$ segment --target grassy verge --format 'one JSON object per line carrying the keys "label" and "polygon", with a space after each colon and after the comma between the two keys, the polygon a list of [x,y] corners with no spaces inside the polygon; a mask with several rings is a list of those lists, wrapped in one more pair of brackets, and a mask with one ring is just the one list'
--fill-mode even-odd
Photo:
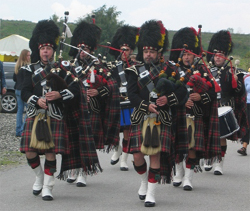
{"label": "grassy verge", "polygon": [[4,151],[6,152],[1,152],[0,159],[0,169],[4,169],[8,166],[11,167],[9,166],[14,166],[24,163],[24,161],[26,161],[25,155],[17,151]]}

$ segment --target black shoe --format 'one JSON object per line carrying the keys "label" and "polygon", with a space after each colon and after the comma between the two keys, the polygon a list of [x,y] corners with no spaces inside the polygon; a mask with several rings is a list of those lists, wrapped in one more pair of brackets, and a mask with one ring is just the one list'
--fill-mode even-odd
{"label": "black shoe", "polygon": [[183,187],[183,190],[190,191],[192,190],[192,187],[188,185],[187,185]]}
{"label": "black shoe", "polygon": [[146,196],[147,195],[139,195],[139,199],[141,200],[145,200]]}
{"label": "black shoe", "polygon": [[237,151],[238,153],[244,156],[246,156],[247,155],[246,150],[246,149],[247,148],[243,147]]}
{"label": "black shoe", "polygon": [[219,171],[214,171],[214,175],[221,175],[223,174]]}
{"label": "black shoe", "polygon": [[43,189],[39,190],[33,190],[33,194],[36,196],[40,194],[42,190]]}
{"label": "black shoe", "polygon": [[116,165],[114,164],[118,163],[119,159],[118,157],[118,159],[114,161],[115,160],[111,160],[110,164],[111,162],[111,165]]}
{"label": "black shoe", "polygon": [[76,185],[78,187],[86,187],[86,184],[79,182],[77,182]]}
{"label": "black shoe", "polygon": [[205,169],[204,167],[205,171],[209,171],[213,168],[211,167],[205,167]]}
{"label": "black shoe", "polygon": [[49,196],[45,196],[41,198],[45,201],[52,201],[53,199],[53,197]]}
{"label": "black shoe", "polygon": [[123,171],[128,171],[128,168],[126,167],[120,167],[120,170]]}
{"label": "black shoe", "polygon": [[76,181],[76,179],[71,179],[67,178],[67,182],[70,183],[72,183]]}
{"label": "black shoe", "polygon": [[21,137],[21,135],[16,135],[16,137]]}
{"label": "black shoe", "polygon": [[179,187],[180,186],[182,182],[173,182],[173,186],[175,187]]}
{"label": "black shoe", "polygon": [[145,207],[154,207],[155,206],[155,202],[146,202],[144,203]]}

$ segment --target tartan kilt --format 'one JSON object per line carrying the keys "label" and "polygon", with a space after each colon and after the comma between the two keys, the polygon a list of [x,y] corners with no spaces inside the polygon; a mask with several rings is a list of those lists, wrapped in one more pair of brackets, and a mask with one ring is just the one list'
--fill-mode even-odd
{"label": "tartan kilt", "polygon": [[[140,150],[143,140],[142,133],[142,129],[143,121],[141,121],[141,123],[137,125],[131,125],[131,129],[129,133],[129,138],[127,147],[124,152],[129,153],[133,153],[140,152]],[[160,135],[161,145],[161,152],[163,152],[170,153],[171,145],[171,143],[173,139],[173,134],[171,129],[171,125],[170,127],[163,124],[161,124],[161,131]]]}
{"label": "tartan kilt", "polygon": [[[96,152],[94,144],[94,142],[92,142],[93,146],[92,144],[85,141],[80,140],[79,135],[79,125],[80,111],[78,110],[74,110],[76,111],[71,112],[67,119],[67,123],[69,130],[69,135],[70,143],[69,141],[70,149],[70,154],[64,155],[62,157],[62,165],[60,174],[61,175],[57,178],[66,180],[68,176],[68,170],[73,170],[78,169],[77,173],[80,169],[81,171],[91,175],[98,172],[102,171],[102,170],[98,162],[98,158]],[[92,134],[88,134],[85,130],[80,131],[83,133],[85,138],[90,138]],[[97,161],[94,163],[90,161],[92,161]],[[88,147],[85,146],[88,145]]]}
{"label": "tartan kilt", "polygon": [[193,150],[197,151],[205,152],[205,141],[204,128],[205,130],[204,126],[204,122],[202,121],[204,121],[202,117],[195,117],[194,124],[195,122],[194,126],[195,124],[195,130],[194,134],[195,144],[193,148],[191,149],[195,149]]}
{"label": "tartan kilt", "polygon": [[63,120],[59,120],[52,118],[50,118],[50,124],[52,135],[53,141],[55,145],[55,147],[51,149],[45,150],[41,150],[33,148],[30,147],[32,128],[35,117],[30,117],[32,118],[27,118],[25,123],[24,130],[22,134],[22,136],[20,146],[20,150],[22,153],[29,152],[36,152],[41,155],[42,154],[49,153],[64,154],[68,154],[70,153],[69,146],[69,140],[68,129],[65,121]]}
{"label": "tartan kilt", "polygon": [[90,109],[90,114],[91,128],[93,135],[96,149],[104,149],[104,137],[103,124],[101,118],[101,114],[95,112]]}

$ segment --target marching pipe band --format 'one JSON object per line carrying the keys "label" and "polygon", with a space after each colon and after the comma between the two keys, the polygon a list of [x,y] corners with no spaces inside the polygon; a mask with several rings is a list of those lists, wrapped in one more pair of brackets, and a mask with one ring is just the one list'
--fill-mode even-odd
{"label": "marching pipe band", "polygon": [[[90,159],[90,161],[83,164],[75,163],[73,165],[69,164],[71,160],[76,160],[72,153],[68,151],[63,152],[58,149],[58,145],[55,150],[49,149],[55,153],[62,153],[64,156],[62,162],[62,168],[59,176],[61,179],[65,179],[72,173],[74,177],[70,182],[77,180],[76,181],[78,187],[86,186],[86,177],[85,175],[95,173],[102,170],[99,163],[98,157],[96,153],[96,149],[101,149],[108,152],[118,146],[119,142],[119,134],[121,125],[116,122],[120,122],[120,101],[118,87],[117,83],[110,74],[112,74],[107,68],[106,57],[108,53],[111,43],[108,43],[106,52],[102,58],[101,54],[97,57],[93,55],[93,50],[96,46],[96,43],[82,43],[84,39],[79,39],[77,45],[77,46],[65,43],[68,17],[69,13],[65,11],[65,17],[63,29],[60,42],[60,53],[58,57],[58,62],[51,63],[48,57],[47,64],[41,68],[41,73],[46,75],[48,81],[48,85],[53,86],[50,84],[51,74],[54,74],[66,82],[67,86],[60,93],[61,98],[64,100],[69,100],[77,96],[77,91],[73,92],[73,86],[76,89],[81,89],[81,103],[80,107],[85,116],[84,123],[87,122],[85,128],[88,132],[89,138],[83,138],[84,134],[80,132],[81,127],[83,127],[83,121],[77,119],[78,123],[73,126],[78,128],[77,133],[72,135],[69,131],[69,137],[74,138],[78,143],[72,143],[65,135],[64,139],[65,145],[72,145],[79,159]],[[181,44],[182,49],[175,64],[172,68],[177,68],[180,75],[180,81],[185,84],[190,84],[198,78],[195,72],[200,72],[204,75],[198,76],[202,78],[204,84],[207,84],[200,94],[200,101],[205,105],[207,102],[208,95],[207,93],[210,81],[208,76],[210,72],[206,74],[200,70],[199,62],[207,55],[204,52],[198,53],[192,47],[189,43],[185,44]],[[52,168],[55,168],[55,160],[51,163],[46,161],[45,170],[51,174],[43,175],[40,167],[32,164],[34,164],[32,159],[36,159],[36,162],[39,163],[37,157],[29,157],[27,152],[28,163],[34,166],[36,176],[38,177],[33,187],[33,194],[38,195],[42,190],[43,200],[53,200],[52,191],[53,186],[49,183],[54,181]],[[152,179],[152,175],[160,176],[159,169],[149,167],[150,181],[142,177],[142,185],[138,191],[140,199],[145,199],[145,206],[155,206],[155,198],[153,193],[155,189],[154,184],[157,181]],[[181,173],[184,174],[184,178],[174,178],[174,186],[179,186],[182,181],[184,190],[193,190],[192,181],[193,166],[197,166],[197,160],[202,157],[196,158],[189,157],[186,161],[187,161],[185,169],[181,169]],[[124,72],[130,71],[134,68],[126,59],[126,71],[124,71],[123,65],[125,61],[120,61],[122,56],[125,52],[126,48],[119,49],[117,46],[117,49],[120,53],[115,62],[121,82],[121,86],[127,87],[127,80]],[[230,57],[221,67],[217,67],[216,71],[217,75],[214,75],[212,70],[215,57],[217,52],[221,52],[219,48],[208,51],[213,52],[209,62],[210,70],[217,82],[222,78],[217,78],[219,73],[218,68],[222,72],[227,70],[230,62],[230,65],[234,57]],[[211,161],[221,161],[219,168],[215,169],[215,175],[222,175],[222,161],[225,160],[220,158],[225,156],[225,145],[215,152],[211,152],[214,157],[205,157]],[[64,44],[78,51],[73,58],[72,62],[63,61],[62,55]],[[193,63],[189,63],[189,68],[181,69],[181,65],[183,68],[183,57],[185,53],[190,53],[197,56]],[[82,142],[89,142],[91,143],[91,150],[90,148],[91,155],[85,152],[82,158],[79,147]],[[160,78],[161,67],[155,65],[159,64],[150,63],[154,70],[149,69],[149,73],[155,71],[154,79],[151,74],[150,82],[159,77]],[[112,120],[115,120],[115,124],[112,125],[108,120],[108,106],[110,109],[115,108],[115,114]],[[21,148],[22,152],[29,151],[24,146],[30,141],[30,137],[24,137],[22,141],[23,146]],[[232,86],[236,93],[243,93],[241,86],[241,81],[237,81],[237,87]],[[41,82],[36,75],[32,76],[32,82],[36,85]],[[162,116],[156,115],[155,123],[160,123],[164,122]],[[170,182],[170,171],[165,174],[165,181]],[[134,164],[135,170],[140,174],[141,171],[140,166]],[[97,94],[93,95],[88,94],[90,89],[95,90]],[[149,142],[154,149],[160,146],[160,142],[156,145]],[[201,34],[199,30],[199,33],[193,35],[199,37],[198,41],[201,41]],[[129,148],[130,146],[129,140],[127,140],[127,152],[131,152]],[[80,54],[83,53],[88,57],[84,57],[80,62]],[[148,48],[147,44],[143,43],[143,50]],[[231,72],[232,75],[237,72],[237,65],[236,69],[230,68],[235,72]],[[95,24],[95,15],[92,15],[93,24]],[[99,124],[94,122],[94,118],[98,118]],[[165,129],[167,130],[172,127],[166,124]],[[50,110],[53,106],[49,105],[54,102],[48,101]],[[192,86],[193,90],[189,94],[191,95],[196,92]],[[157,49],[160,53],[159,45],[152,49]],[[47,115],[53,115],[52,109]],[[103,112],[105,109],[105,118],[103,121]],[[235,131],[230,131],[231,133],[227,137],[234,134]],[[34,98],[33,101],[38,103],[38,99]],[[87,102],[83,98],[92,99]],[[244,126],[248,124],[244,118]],[[52,139],[56,132],[52,131]],[[195,144],[194,144],[188,148],[195,148]],[[130,113],[128,117],[130,119],[133,115]],[[45,118],[47,114],[47,109],[45,109]],[[241,126],[242,118],[239,122],[240,127]],[[26,101],[31,101],[25,96]],[[175,176],[180,176],[180,171]],[[144,118],[149,115],[143,114]],[[228,52],[223,51],[226,56]],[[52,91],[59,91],[52,88]],[[148,190],[145,184],[149,185]],[[45,45],[48,43],[38,43]],[[85,86],[80,86],[85,82]],[[28,112],[33,112],[31,108]],[[191,116],[196,116],[193,112]],[[28,121],[33,123],[33,119]],[[221,152],[221,157],[217,154]],[[127,170],[127,165],[123,168]],[[104,102],[105,106],[103,108],[102,106]],[[205,115],[208,113],[202,111]],[[143,175],[145,170],[143,166]],[[188,114],[188,110],[187,108],[186,114]],[[60,110],[60,114],[64,113]],[[70,122],[66,122],[69,126]],[[46,178],[44,182],[42,178]],[[199,24],[199,29],[202,27]],[[169,88],[171,83],[168,83]],[[207,97],[202,96],[207,94]],[[90,107],[87,106],[90,102]],[[67,131],[66,126],[64,131]],[[204,157],[205,152],[202,152]],[[53,42],[51,46],[55,45]],[[91,113],[87,112],[89,109]],[[175,76],[176,73],[171,75]],[[132,110],[133,114],[136,113]],[[168,142],[165,138],[164,141]],[[87,36],[93,36],[88,34]],[[157,83],[153,85],[157,86]],[[112,104],[114,107],[110,107]],[[53,119],[55,116],[51,116]],[[85,177],[84,179],[79,177]],[[126,93],[127,95],[131,93]],[[100,127],[102,131],[100,132]]]}

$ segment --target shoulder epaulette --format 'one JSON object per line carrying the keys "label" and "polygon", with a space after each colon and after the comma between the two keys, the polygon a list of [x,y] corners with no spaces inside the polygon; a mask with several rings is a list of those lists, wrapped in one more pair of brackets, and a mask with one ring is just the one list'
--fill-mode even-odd
{"label": "shoulder epaulette", "polygon": [[140,65],[136,64],[138,65],[133,65],[129,67],[126,68],[126,71],[133,71],[137,76],[138,74],[138,72],[136,67],[139,67],[143,65]]}
{"label": "shoulder epaulette", "polygon": [[31,67],[32,64],[28,64],[30,65],[23,66],[22,68],[30,72],[32,72]]}

